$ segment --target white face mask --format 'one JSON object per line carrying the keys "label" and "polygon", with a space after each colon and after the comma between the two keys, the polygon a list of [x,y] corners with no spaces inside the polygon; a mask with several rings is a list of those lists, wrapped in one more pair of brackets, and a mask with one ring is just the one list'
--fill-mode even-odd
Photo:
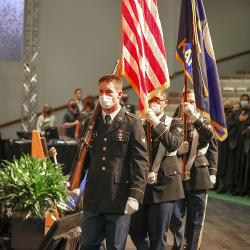
{"label": "white face mask", "polygon": [[150,104],[150,107],[156,115],[160,113],[161,111],[161,105],[153,102],[153,103]]}
{"label": "white face mask", "polygon": [[105,95],[101,95],[100,97],[99,95],[99,102],[102,108],[104,109],[108,109],[112,108],[114,104],[112,100],[112,97],[110,96]]}
{"label": "white face mask", "polygon": [[241,100],[240,103],[242,109],[243,107],[243,109],[248,107],[248,101],[246,100]]}

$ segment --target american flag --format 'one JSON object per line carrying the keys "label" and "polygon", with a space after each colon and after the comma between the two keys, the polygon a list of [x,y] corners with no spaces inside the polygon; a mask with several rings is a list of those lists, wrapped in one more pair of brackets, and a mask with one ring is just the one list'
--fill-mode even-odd
{"label": "american flag", "polygon": [[163,34],[158,11],[157,0],[122,0],[122,54],[120,62],[120,72],[130,83],[138,95],[140,100],[139,105],[139,109],[142,110],[148,106],[148,100],[158,91],[168,88],[170,84],[165,47],[164,46]]}

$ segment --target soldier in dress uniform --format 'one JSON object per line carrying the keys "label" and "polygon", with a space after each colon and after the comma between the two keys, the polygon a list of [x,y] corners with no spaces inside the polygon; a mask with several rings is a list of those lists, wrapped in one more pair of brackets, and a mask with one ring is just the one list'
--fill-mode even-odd
{"label": "soldier in dress uniform", "polygon": [[[214,137],[211,127],[206,119],[202,118],[196,109],[195,102],[195,97],[193,92],[189,90],[187,94],[187,102],[182,103],[181,107],[183,111],[188,117],[188,137],[187,141],[183,142],[181,146],[178,150],[178,156],[186,156],[186,163],[181,166],[184,171],[182,174],[183,185],[185,193],[185,199],[179,200],[175,202],[174,210],[171,221],[171,225],[170,227],[174,234],[174,249],[180,249],[183,235],[183,228],[182,221],[186,213],[185,237],[186,239],[186,249],[191,250],[195,250],[199,248],[199,242],[201,239],[201,234],[205,216],[207,197],[207,191],[216,181],[217,149],[216,139]],[[209,157],[214,164],[210,165],[207,156],[209,144],[211,144],[211,148]],[[211,154],[216,154],[216,155],[211,156]]]}
{"label": "soldier in dress uniform", "polygon": [[88,169],[87,180],[83,200],[83,220],[82,249],[86,250],[99,249],[102,241],[106,239],[107,249],[125,249],[131,214],[138,210],[139,203],[143,201],[145,186],[146,186],[149,164],[146,143],[145,134],[141,120],[132,114],[122,110],[119,101],[122,96],[122,83],[121,79],[114,75],[105,75],[99,79],[99,102],[102,108],[102,113],[96,121],[95,127],[93,131],[93,140],[88,152],[87,158],[85,165]]}
{"label": "soldier in dress uniform", "polygon": [[175,200],[183,198],[184,194],[180,173],[178,167],[176,154],[178,148],[183,141],[183,123],[181,119],[177,118],[173,119],[166,115],[163,109],[167,106],[166,91],[159,91],[149,102],[149,109],[145,116],[146,121],[151,124],[152,138],[152,167],[148,176],[148,182],[145,193],[143,204],[139,211],[132,215],[130,229],[130,236],[135,245],[138,250],[145,250],[149,249],[154,250],[165,250],[167,247],[166,233],[169,226]]}

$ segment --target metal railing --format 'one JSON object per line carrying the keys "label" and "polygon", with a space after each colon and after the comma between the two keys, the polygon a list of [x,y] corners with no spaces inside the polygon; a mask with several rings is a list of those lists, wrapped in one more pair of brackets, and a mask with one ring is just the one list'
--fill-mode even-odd
{"label": "metal railing", "polygon": [[[234,54],[218,59],[217,60],[217,64],[237,58],[250,54],[250,50],[245,50],[247,51],[244,51]],[[22,121],[21,118],[18,118],[11,121],[4,123],[0,124],[0,129],[3,128],[16,124],[20,123]],[[63,110],[67,108],[67,105],[62,105],[52,109],[53,112],[57,112]],[[182,70],[174,73],[170,77],[170,79],[173,79],[178,76],[183,74],[183,72]],[[130,86],[126,86],[122,89],[127,90],[133,88]],[[40,112],[36,114],[38,116],[42,113]],[[98,96],[93,97],[96,98],[98,98]]]}

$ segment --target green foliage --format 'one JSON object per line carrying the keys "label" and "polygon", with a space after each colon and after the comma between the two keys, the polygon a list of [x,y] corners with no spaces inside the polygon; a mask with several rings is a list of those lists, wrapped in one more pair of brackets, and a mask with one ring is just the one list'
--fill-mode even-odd
{"label": "green foliage", "polygon": [[0,171],[0,199],[1,209],[6,213],[20,212],[24,214],[26,219],[30,217],[37,217],[44,218],[45,212],[49,211],[54,217],[54,212],[52,206],[56,205],[59,210],[65,210],[67,207],[65,202],[71,200],[65,191],[65,183],[67,177],[63,176],[62,169],[61,170],[62,165],[57,165],[53,163],[48,159],[43,160],[39,160],[29,155],[24,155],[19,159],[14,159],[14,161],[5,161]]}

